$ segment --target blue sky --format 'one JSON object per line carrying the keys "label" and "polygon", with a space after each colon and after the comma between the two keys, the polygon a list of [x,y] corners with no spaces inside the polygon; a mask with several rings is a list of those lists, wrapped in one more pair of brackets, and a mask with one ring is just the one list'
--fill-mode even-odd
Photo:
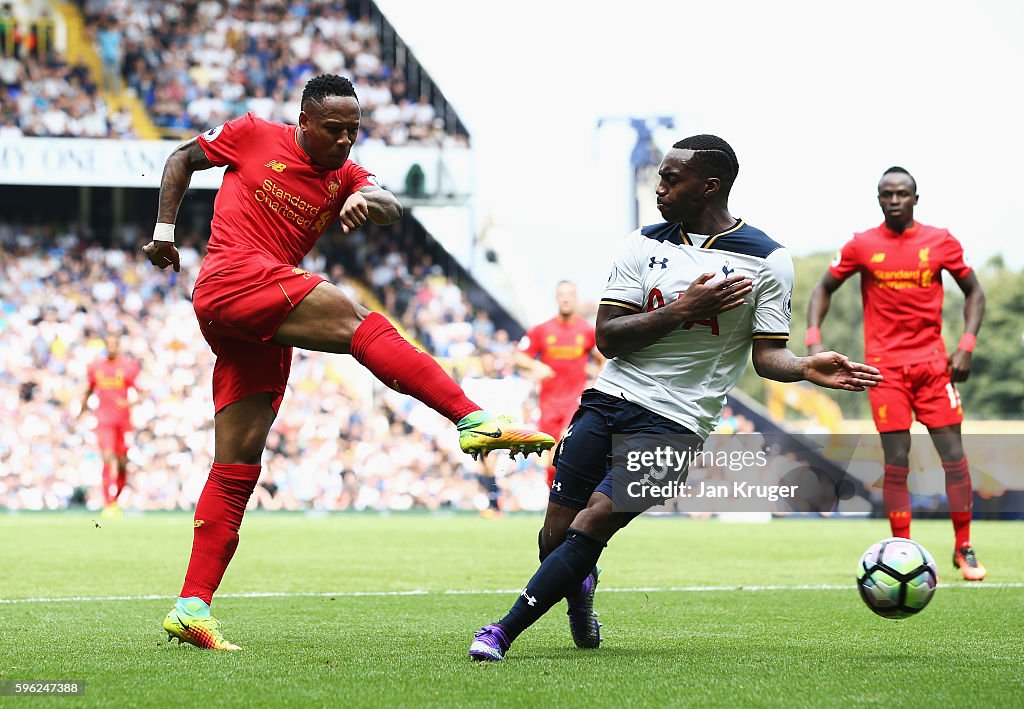
{"label": "blue sky", "polygon": [[[727,1],[699,3],[639,0],[618,4],[524,0],[502,4],[455,0],[378,0],[379,5],[450,99],[471,130],[477,155],[477,220],[490,219],[500,227],[500,248],[530,246],[546,254],[531,272],[532,292],[547,293],[559,278],[572,274],[585,298],[598,295],[619,242],[630,228],[627,174],[632,132],[614,121],[598,131],[601,117],[672,115],[677,127],[658,135],[663,148],[687,134],[718,133],[735,147],[742,169],[731,199],[732,212],[768,232],[797,255],[837,249],[853,232],[881,222],[874,189],[882,170],[897,163],[916,175],[921,198],[916,216],[922,221],[951,229],[977,264],[998,253],[1014,268],[1024,267],[1024,237],[1011,214],[1020,189],[1024,147],[1020,69],[1024,64],[1024,45],[1017,35],[1024,26],[1024,2],[992,0],[973,3],[929,1],[839,3]],[[551,308],[551,297],[526,309]]]}

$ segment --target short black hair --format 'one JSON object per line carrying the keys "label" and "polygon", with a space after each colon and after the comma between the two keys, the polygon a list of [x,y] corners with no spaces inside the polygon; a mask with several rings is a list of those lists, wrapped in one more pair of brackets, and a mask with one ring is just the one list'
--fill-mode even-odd
{"label": "short black hair", "polygon": [[891,166],[883,172],[882,179],[887,175],[892,174],[903,174],[910,178],[913,185],[915,194],[917,193],[917,185],[916,180],[908,170],[900,166]]}
{"label": "short black hair", "polygon": [[719,178],[728,187],[732,185],[738,174],[739,165],[735,152],[727,142],[718,136],[707,134],[701,134],[685,138],[675,143],[672,147],[676,149],[695,150],[694,156],[689,160],[689,164],[706,176]]}
{"label": "short black hair", "polygon": [[308,103],[316,103],[319,107],[327,96],[351,97],[358,100],[353,84],[348,78],[332,74],[321,74],[310,79],[306,84],[303,91],[300,104],[300,110],[306,110]]}

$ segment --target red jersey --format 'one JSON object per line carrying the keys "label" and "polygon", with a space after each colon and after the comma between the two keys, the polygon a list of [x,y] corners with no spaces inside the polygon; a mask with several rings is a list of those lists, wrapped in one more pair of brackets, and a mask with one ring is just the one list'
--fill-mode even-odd
{"label": "red jersey", "polygon": [[540,385],[539,403],[541,408],[577,405],[587,382],[586,366],[591,352],[596,343],[594,328],[581,317],[575,316],[567,323],[557,316],[536,326],[527,332],[520,342],[518,349],[533,358],[539,357],[541,362],[552,368],[555,375],[542,381]]}
{"label": "red jersey", "polygon": [[228,167],[216,197],[207,254],[197,284],[214,272],[253,252],[265,255],[282,263],[297,266],[330,224],[337,219],[346,198],[363,187],[376,184],[373,175],[349,159],[336,171],[315,166],[298,142],[296,126],[266,121],[250,113],[201,134],[198,143],[213,164]]}
{"label": "red jersey", "polygon": [[841,250],[832,263],[829,272],[837,279],[844,280],[857,271],[862,272],[861,288],[864,310],[865,356],[869,364],[910,364],[946,356],[945,346],[941,336],[943,291],[941,272],[944,268],[957,278],[967,275],[972,269],[965,261],[961,244],[947,230],[915,223],[901,234],[892,231],[884,225],[856,234]]}
{"label": "red jersey", "polygon": [[127,397],[128,387],[136,387],[136,379],[140,371],[140,366],[135,361],[121,355],[112,360],[104,357],[96,360],[87,367],[88,384],[95,392],[100,402],[95,412],[99,426],[120,424],[128,425],[130,417],[130,407]]}

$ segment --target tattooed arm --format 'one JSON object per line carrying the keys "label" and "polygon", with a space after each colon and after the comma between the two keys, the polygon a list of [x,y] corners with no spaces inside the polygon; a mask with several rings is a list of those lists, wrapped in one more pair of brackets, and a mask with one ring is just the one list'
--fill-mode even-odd
{"label": "tattooed arm", "polygon": [[[174,224],[180,204],[189,186],[192,174],[197,171],[208,169],[214,166],[210,161],[198,143],[198,138],[194,138],[175,149],[168,158],[165,164],[161,180],[157,220],[158,224]],[[171,265],[176,272],[180,271],[180,257],[172,241],[152,241],[142,248],[152,264],[163,270]]]}

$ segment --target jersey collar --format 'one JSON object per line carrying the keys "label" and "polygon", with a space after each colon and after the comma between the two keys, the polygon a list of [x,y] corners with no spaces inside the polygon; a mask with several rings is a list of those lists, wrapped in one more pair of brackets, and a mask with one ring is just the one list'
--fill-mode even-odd
{"label": "jersey collar", "polygon": [[[744,225],[743,219],[737,219],[735,223],[725,230],[707,237],[699,248],[710,249],[716,240],[723,236],[733,233]],[[678,230],[678,234],[681,240],[681,245],[693,246],[693,243],[690,237],[684,230],[680,224]]]}
{"label": "jersey collar", "polygon": [[890,229],[884,221],[882,223],[879,227],[886,237],[896,239],[913,236],[917,233],[919,224],[915,219],[910,226],[902,232],[896,232]]}

